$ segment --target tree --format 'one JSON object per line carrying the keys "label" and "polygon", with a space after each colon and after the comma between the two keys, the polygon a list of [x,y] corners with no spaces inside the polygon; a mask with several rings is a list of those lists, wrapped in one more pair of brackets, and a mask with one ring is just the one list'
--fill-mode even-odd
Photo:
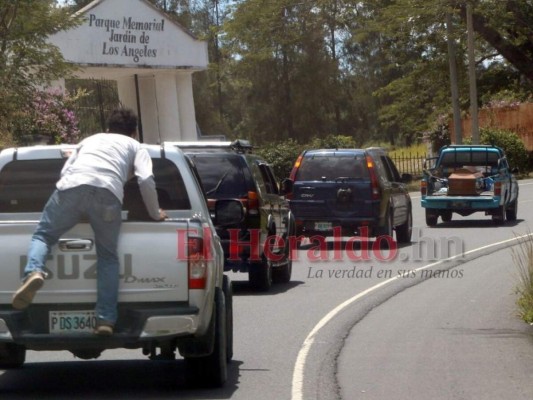
{"label": "tree", "polygon": [[[225,134],[229,138],[242,137],[252,139],[255,144],[291,138],[301,143],[332,134],[351,136],[359,147],[370,140],[409,144],[433,128],[451,110],[446,20],[451,14],[456,36],[460,102],[463,111],[469,109],[465,24],[465,3],[473,4],[476,36],[476,66],[480,107],[498,98],[522,100],[530,98],[533,90],[533,36],[530,22],[533,18],[533,4],[527,0],[196,0],[149,0],[209,45],[209,70],[193,74],[197,121],[204,132]],[[90,0],[69,0],[80,7]]]}
{"label": "tree", "polygon": [[[372,74],[380,76],[379,82],[373,86],[378,105],[379,125],[386,131],[388,140],[392,142],[399,139],[408,144],[430,128],[441,115],[449,113],[451,108],[447,45],[446,15],[451,14],[457,37],[453,38],[457,45],[457,53],[461,107],[466,111],[469,106],[465,30],[464,13],[465,1],[449,0],[372,0],[363,2],[357,17],[363,33],[352,32],[352,48],[368,52],[372,56],[368,60],[380,60],[376,63],[369,64]],[[476,42],[476,60],[477,78],[480,83],[477,102],[487,101],[502,91],[510,90],[517,93],[527,90],[513,66],[501,58],[498,48],[493,48],[492,43],[478,38]],[[524,36],[528,31],[522,22],[518,24],[520,28],[513,27],[519,15],[526,16],[531,7],[521,3],[522,14],[507,12],[512,1],[489,1],[474,2],[478,20],[487,21],[485,26],[502,33],[502,37],[519,30],[521,34],[515,33],[514,50],[518,50],[529,41]],[[358,65],[359,60],[350,55],[351,65]],[[370,46],[369,38],[374,40],[374,46]],[[528,97],[521,94],[516,97]]]}
{"label": "tree", "polygon": [[[530,1],[504,0],[491,1],[474,1],[473,22],[474,30],[494,48],[502,56],[528,79],[533,82],[533,37],[531,23],[533,19],[533,5]],[[458,3],[461,17],[466,21],[466,5],[464,1]]]}
{"label": "tree", "polygon": [[16,139],[11,136],[14,121],[17,117],[17,113],[26,105],[31,103],[33,94],[37,86],[45,86],[50,82],[68,75],[72,70],[72,66],[65,62],[59,50],[54,46],[47,42],[47,37],[54,33],[74,26],[79,22],[75,19],[70,18],[68,10],[57,6],[54,0],[5,0],[0,3],[0,138],[5,144]]}
{"label": "tree", "polygon": [[326,38],[326,26],[317,5],[313,2],[288,0],[251,0],[239,3],[224,26],[224,30],[233,56],[232,73],[241,94],[240,98],[235,99],[234,109],[239,109],[242,116],[235,129],[244,135],[252,133],[257,140],[273,140],[291,138],[301,141],[312,136],[325,134],[336,130],[334,111],[338,70],[335,62],[327,51]]}

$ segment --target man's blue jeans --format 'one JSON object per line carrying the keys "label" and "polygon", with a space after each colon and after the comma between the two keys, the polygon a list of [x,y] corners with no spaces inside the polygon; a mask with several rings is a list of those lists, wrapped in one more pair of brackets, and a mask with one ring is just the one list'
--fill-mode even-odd
{"label": "man's blue jeans", "polygon": [[43,211],[41,219],[32,237],[28,255],[28,262],[25,268],[25,276],[35,271],[44,272],[44,267],[52,246],[56,244],[62,235],[69,230],[82,219],[88,219],[94,232],[97,257],[97,293],[96,314],[98,319],[112,324],[116,323],[119,279],[119,261],[117,253],[118,238],[122,221],[121,216],[121,204],[117,197],[107,189],[86,185],[83,185],[62,191],[56,190],[48,201]]}

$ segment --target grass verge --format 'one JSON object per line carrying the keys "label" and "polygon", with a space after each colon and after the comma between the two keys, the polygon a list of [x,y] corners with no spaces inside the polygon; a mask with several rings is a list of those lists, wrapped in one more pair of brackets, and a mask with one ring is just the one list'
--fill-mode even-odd
{"label": "grass verge", "polygon": [[533,238],[532,234],[528,232],[527,238],[521,239],[519,245],[512,249],[512,257],[518,271],[518,284],[516,288],[516,292],[519,297],[516,302],[520,318],[529,324],[533,324]]}

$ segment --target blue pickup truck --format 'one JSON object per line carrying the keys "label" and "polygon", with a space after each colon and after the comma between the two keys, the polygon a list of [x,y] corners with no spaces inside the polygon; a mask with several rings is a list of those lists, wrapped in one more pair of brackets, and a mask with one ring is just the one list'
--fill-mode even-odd
{"label": "blue pickup truck", "polygon": [[449,145],[440,149],[437,157],[426,160],[423,178],[421,182],[421,206],[425,208],[426,222],[427,226],[435,226],[440,216],[443,222],[451,222],[453,213],[463,216],[467,216],[477,212],[483,212],[491,217],[496,224],[502,224],[506,221],[516,221],[519,189],[515,176],[516,170],[511,170],[504,152],[500,147],[486,145]]}

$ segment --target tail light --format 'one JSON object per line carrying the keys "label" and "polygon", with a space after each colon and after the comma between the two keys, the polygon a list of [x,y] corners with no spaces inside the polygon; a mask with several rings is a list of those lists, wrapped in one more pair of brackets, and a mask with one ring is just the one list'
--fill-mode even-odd
{"label": "tail light", "polygon": [[497,196],[501,196],[502,192],[502,183],[500,182],[495,182],[494,185],[494,195]]}
{"label": "tail light", "polygon": [[259,215],[259,201],[258,197],[257,192],[253,191],[249,191],[246,199],[241,199],[241,201],[246,209],[248,215]]}
{"label": "tail light", "polygon": [[303,158],[303,154],[299,155],[291,171],[290,175],[290,179],[294,182],[298,169],[300,166]]}
{"label": "tail light", "polygon": [[208,199],[207,201],[209,213],[210,213],[210,217],[213,219],[215,218],[215,211],[217,199]]}
{"label": "tail light", "polygon": [[197,237],[188,237],[187,245],[188,253],[189,288],[190,289],[205,289],[207,280],[208,266],[208,261],[206,260],[204,248],[204,239]]}
{"label": "tail light", "polygon": [[376,174],[374,162],[370,156],[366,156],[367,167],[369,171],[369,172],[371,183],[372,199],[375,200],[379,200],[381,196],[381,192],[378,179]]}
{"label": "tail light", "polygon": [[420,185],[420,191],[422,196],[425,196],[427,193],[427,181],[423,180],[421,180]]}

